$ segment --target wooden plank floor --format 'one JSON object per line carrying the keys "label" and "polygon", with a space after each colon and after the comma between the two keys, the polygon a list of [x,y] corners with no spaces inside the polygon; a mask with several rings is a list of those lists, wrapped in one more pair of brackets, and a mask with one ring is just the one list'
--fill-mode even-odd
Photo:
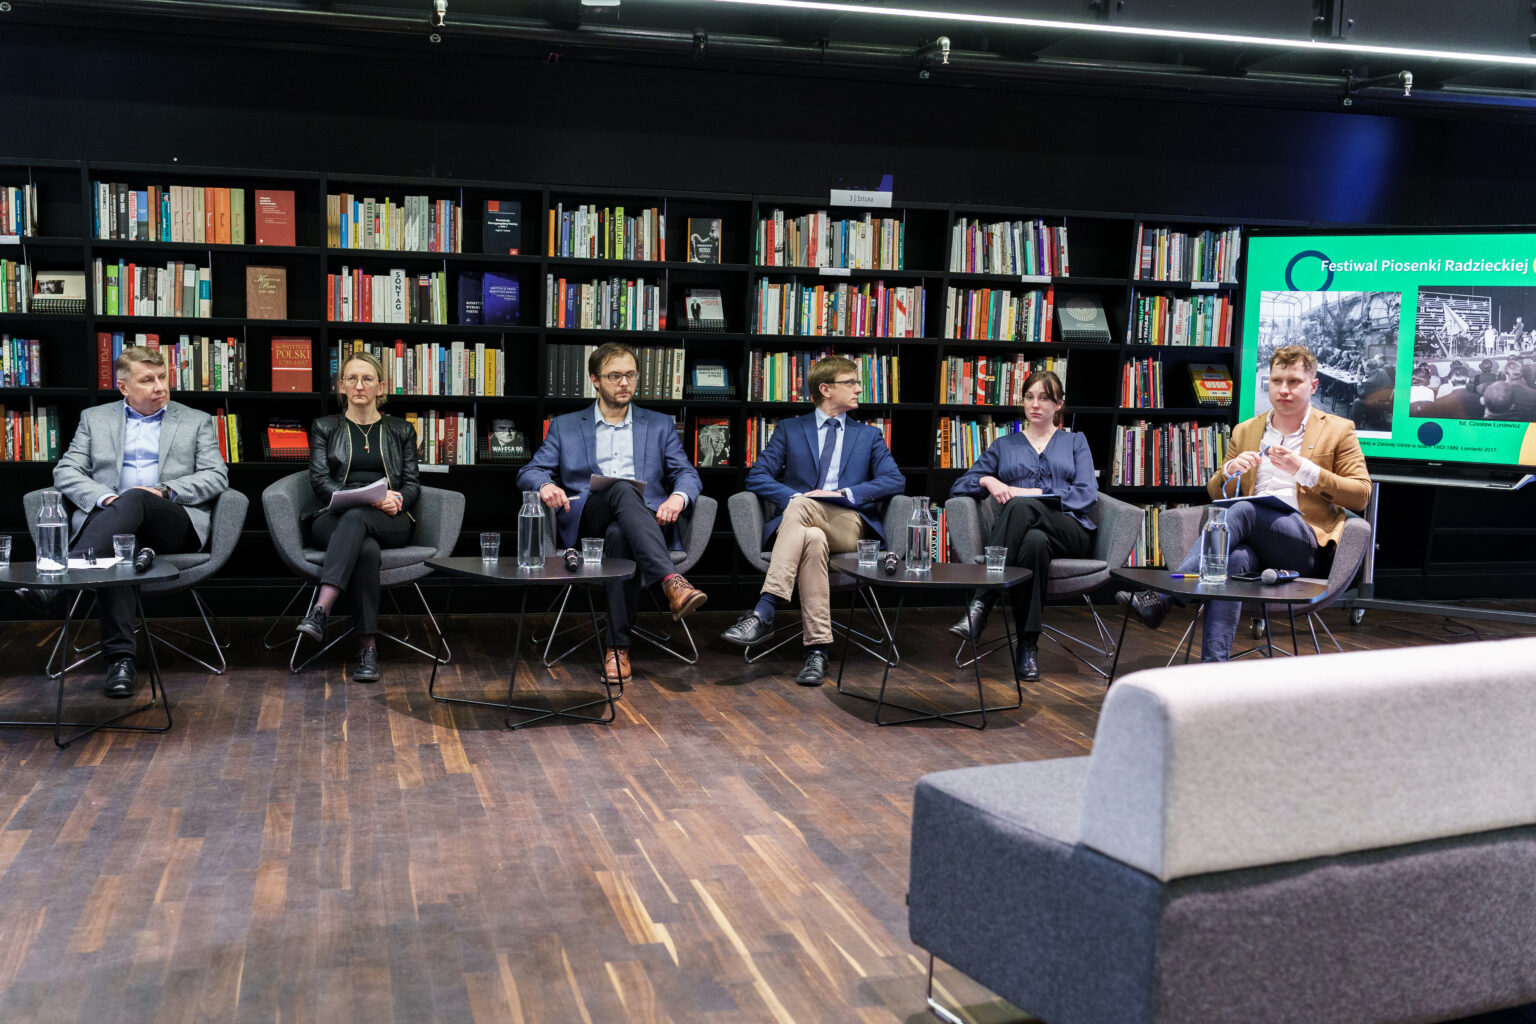
{"label": "wooden plank floor", "polygon": [[[923,1021],[925,956],[906,939],[905,900],[912,784],[925,771],[1087,752],[1103,693],[1100,680],[1048,643],[1042,650],[1045,678],[983,733],[940,723],[877,729],[869,705],[791,681],[799,665],[786,658],[748,667],[728,648],[712,646],[692,669],[636,648],[636,671],[612,725],[548,724],[508,733],[493,712],[436,705],[426,697],[427,668],[414,655],[387,647],[381,684],[350,684],[340,658],[296,677],[258,642],[265,622],[233,621],[232,674],[209,677],[178,658],[166,663],[178,721],[169,735],[104,734],[57,752],[46,730],[0,729],[0,1021],[521,1022],[862,1022]],[[901,628],[906,661],[894,676],[909,695],[960,704],[972,677],[952,669],[947,613],[909,613]],[[505,687],[509,619],[461,615],[448,625],[456,656],[441,682],[459,693]],[[0,716],[44,710],[44,630],[37,624],[1,625]],[[977,1023],[1029,1019],[950,970],[940,968],[940,988]],[[1384,647],[1419,642],[1381,620],[1352,630],[1336,612],[1328,619],[1347,647]],[[1133,623],[1125,659],[1133,669],[1166,659],[1179,629],[1149,633]],[[592,657],[538,675],[540,692],[575,693],[595,682]],[[69,698],[83,709],[102,707],[98,669],[72,683]],[[1002,657],[986,661],[990,695],[1001,699]],[[729,618],[699,616],[698,635],[713,637]],[[851,661],[852,677],[869,686],[872,659]],[[1051,620],[1084,627],[1085,614],[1057,609]]]}

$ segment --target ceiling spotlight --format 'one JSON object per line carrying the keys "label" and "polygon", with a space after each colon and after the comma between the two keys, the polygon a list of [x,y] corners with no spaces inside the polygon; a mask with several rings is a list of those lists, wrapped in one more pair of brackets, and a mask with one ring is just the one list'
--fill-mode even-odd
{"label": "ceiling spotlight", "polygon": [[948,65],[950,52],[951,42],[947,36],[942,36],[914,51],[913,57],[926,64],[928,57],[935,54],[940,56],[939,64]]}
{"label": "ceiling spotlight", "polygon": [[439,28],[445,27],[445,20],[448,4],[447,0],[433,0],[433,14],[432,27]]}
{"label": "ceiling spotlight", "polygon": [[622,0],[580,0],[581,6],[591,8],[619,8]]}

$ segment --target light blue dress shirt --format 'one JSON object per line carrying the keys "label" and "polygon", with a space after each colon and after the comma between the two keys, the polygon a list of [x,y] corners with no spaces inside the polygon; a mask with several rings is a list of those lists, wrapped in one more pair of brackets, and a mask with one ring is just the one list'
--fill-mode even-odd
{"label": "light blue dress shirt", "polygon": [[596,428],[595,444],[597,467],[601,475],[626,479],[636,479],[634,456],[633,405],[626,406],[624,419],[618,424],[609,423],[603,416],[600,405],[593,405]]}
{"label": "light blue dress shirt", "polygon": [[136,486],[154,486],[160,483],[158,452],[160,445],[160,433],[165,414],[164,408],[151,416],[142,416],[124,401],[126,421],[122,463],[118,492],[122,493]]}
{"label": "light blue dress shirt", "polygon": [[846,413],[832,418],[818,406],[815,411],[817,429],[817,445],[816,450],[818,458],[826,440],[827,425],[828,421],[835,418],[839,424],[834,449],[826,478],[821,484],[822,489],[835,492],[839,490],[838,483],[844,439],[847,431]]}

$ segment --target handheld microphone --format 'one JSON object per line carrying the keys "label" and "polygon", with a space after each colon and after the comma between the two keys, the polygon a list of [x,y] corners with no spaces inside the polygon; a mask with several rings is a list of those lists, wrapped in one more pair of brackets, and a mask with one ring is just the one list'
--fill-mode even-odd
{"label": "handheld microphone", "polygon": [[133,569],[136,574],[146,573],[155,563],[156,553],[151,547],[142,547],[133,561]]}
{"label": "handheld microphone", "polygon": [[566,570],[570,572],[576,572],[580,569],[582,558],[581,554],[573,547],[569,547],[563,551],[561,556]]}
{"label": "handheld microphone", "polygon": [[882,564],[884,573],[889,576],[893,576],[897,573],[901,560],[894,552],[887,552],[882,558]]}
{"label": "handheld microphone", "polygon": [[1261,583],[1269,585],[1286,582],[1299,578],[1299,573],[1292,570],[1278,570],[1267,567],[1261,574]]}

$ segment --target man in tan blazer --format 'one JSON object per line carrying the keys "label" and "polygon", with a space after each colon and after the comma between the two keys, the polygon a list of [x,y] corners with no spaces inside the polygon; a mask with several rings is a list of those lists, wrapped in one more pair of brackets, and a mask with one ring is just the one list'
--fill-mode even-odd
{"label": "man in tan blazer", "polygon": [[[1230,459],[1206,485],[1211,497],[1274,495],[1296,511],[1286,513],[1246,501],[1229,507],[1229,573],[1256,573],[1267,567],[1297,571],[1304,576],[1326,576],[1346,519],[1345,508],[1361,512],[1369,500],[1371,483],[1352,420],[1311,408],[1311,398],[1318,386],[1316,356],[1303,345],[1277,348],[1271,357],[1268,390],[1271,410],[1241,423],[1233,430]],[[1242,606],[1237,601],[1210,601],[1204,615],[1202,661],[1227,661]],[[1172,601],[1166,594],[1143,591],[1121,597],[1151,629],[1160,625]],[[1180,572],[1199,572],[1200,552],[1198,544],[1179,568]]]}

